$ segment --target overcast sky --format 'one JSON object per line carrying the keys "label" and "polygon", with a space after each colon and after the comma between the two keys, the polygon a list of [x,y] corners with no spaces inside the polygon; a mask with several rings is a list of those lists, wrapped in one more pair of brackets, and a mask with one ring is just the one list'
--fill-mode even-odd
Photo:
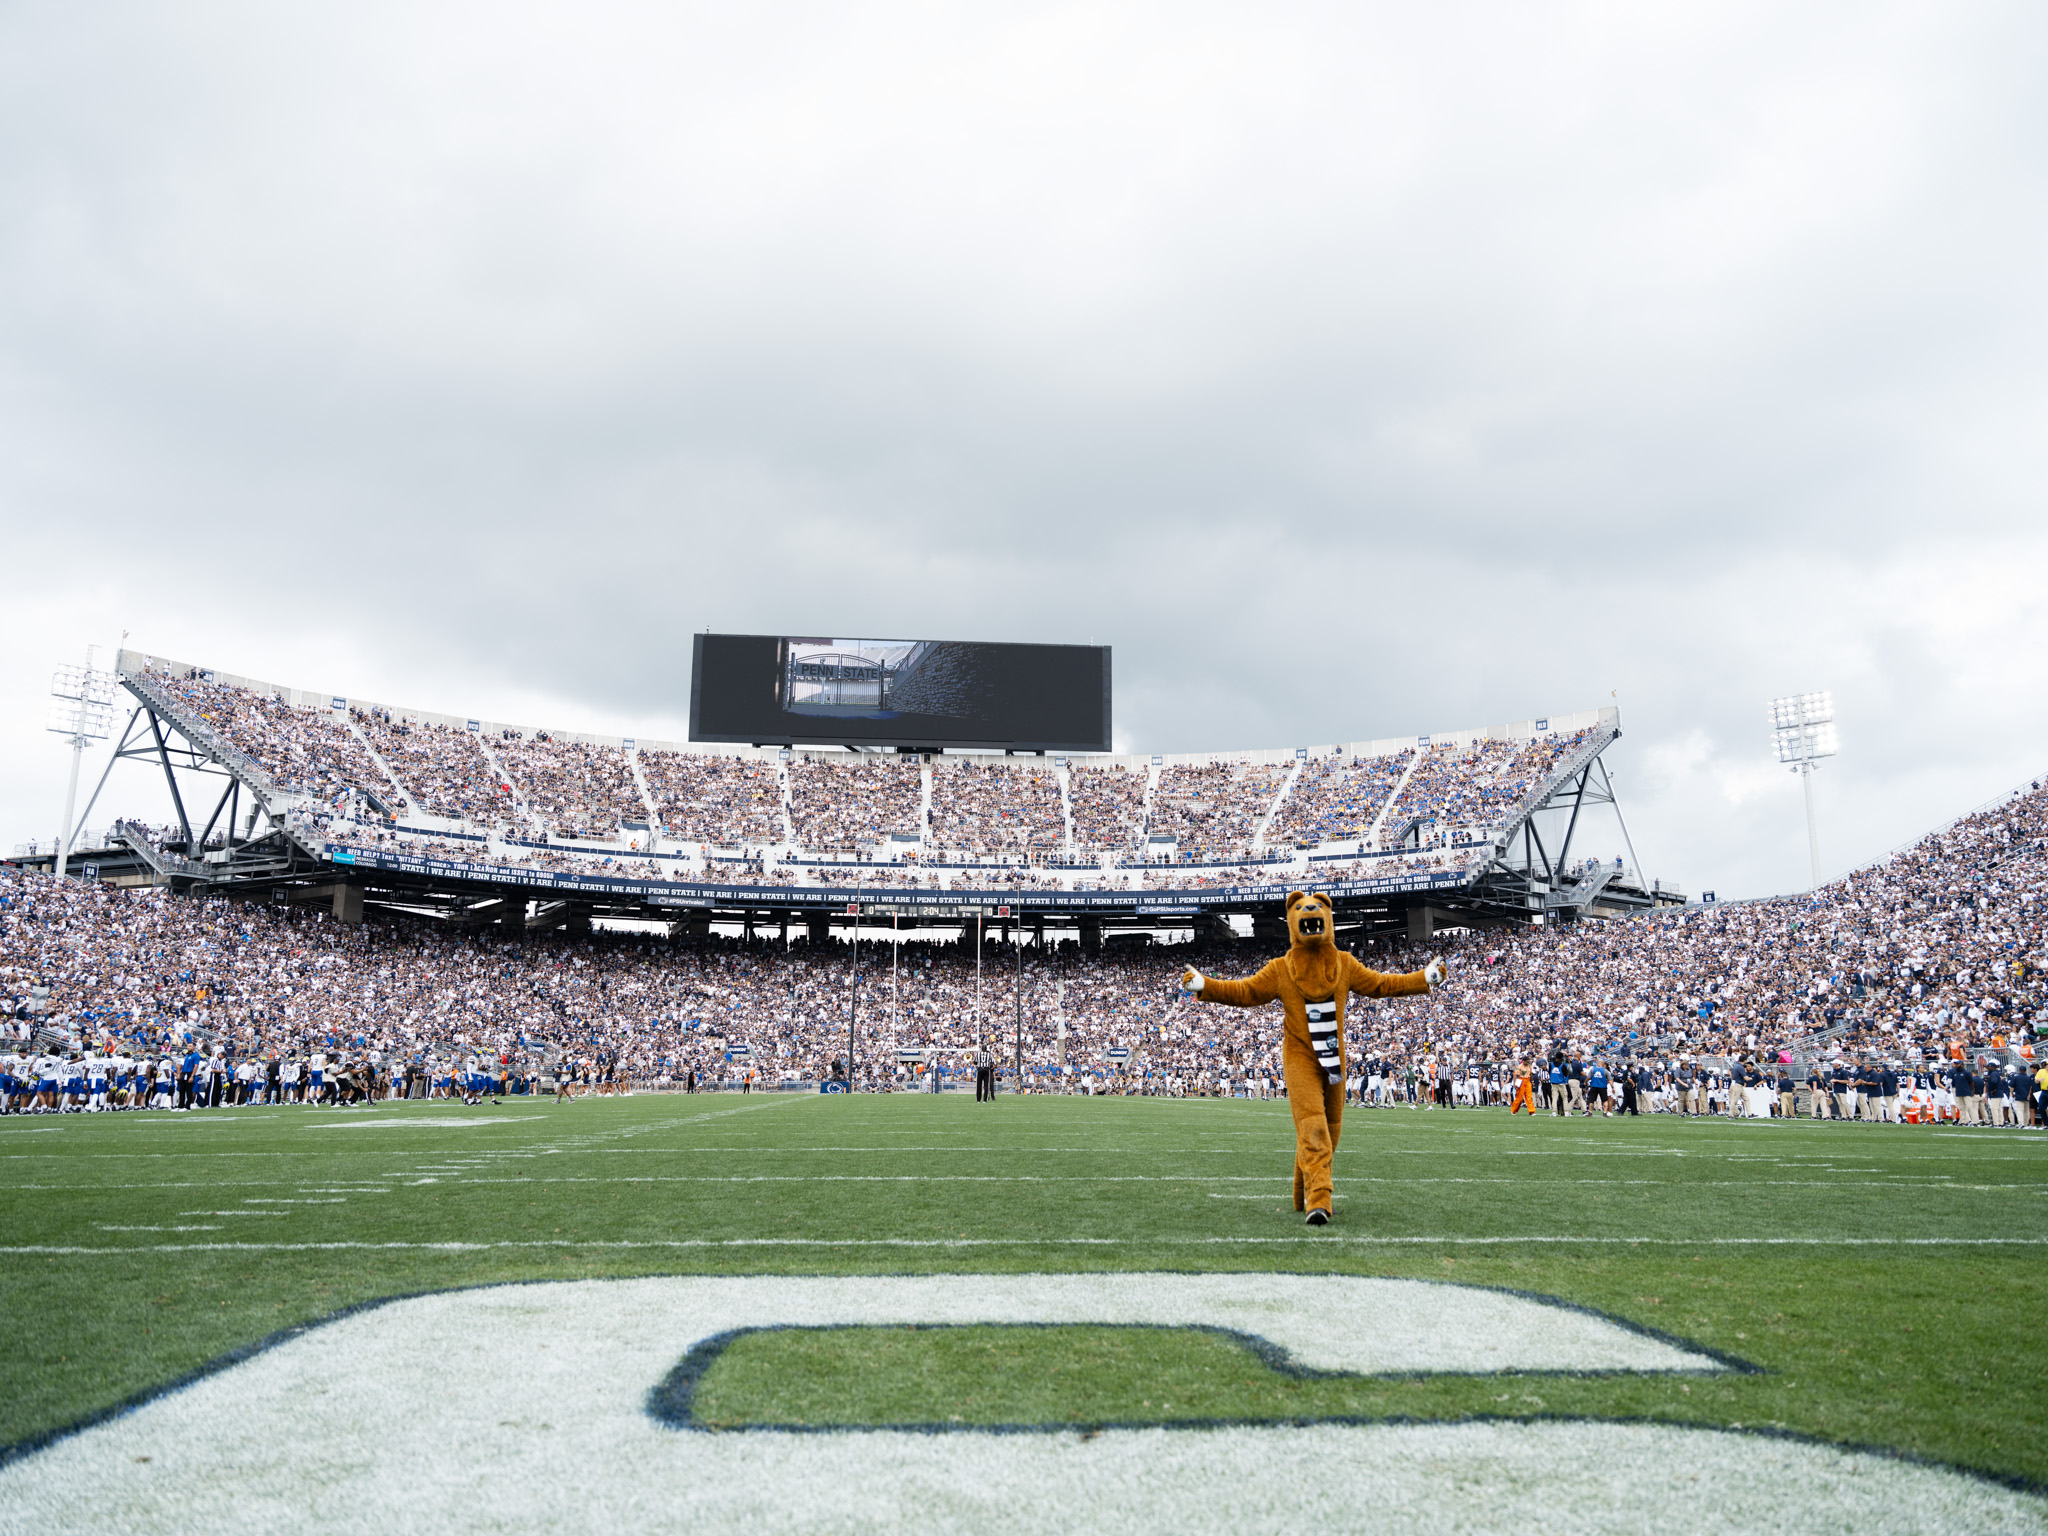
{"label": "overcast sky", "polygon": [[[1818,780],[1824,867],[1839,872],[2048,768],[2048,298],[2048,11],[2024,4],[1054,4],[278,5],[0,7],[0,622],[0,842],[54,831],[69,753],[43,726],[50,669],[114,642],[303,686],[542,724],[682,737],[693,629],[1112,643],[1117,745],[1141,752],[1300,745],[1497,723],[1620,701],[1617,785],[1648,871],[1723,896],[1799,889],[1807,863],[1798,783],[1769,761],[1768,698],[1827,686],[1840,707],[1842,752]],[[141,775],[116,780],[112,810],[165,814]]]}

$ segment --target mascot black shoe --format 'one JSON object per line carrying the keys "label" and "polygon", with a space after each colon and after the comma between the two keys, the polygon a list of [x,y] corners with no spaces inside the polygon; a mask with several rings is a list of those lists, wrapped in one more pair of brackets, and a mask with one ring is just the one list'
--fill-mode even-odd
{"label": "mascot black shoe", "polygon": [[1296,1211],[1306,1211],[1308,1225],[1326,1225],[1333,1209],[1331,1166],[1340,1131],[1344,1100],[1345,1010],[1347,996],[1390,997],[1427,994],[1446,979],[1449,970],[1440,957],[1412,974],[1374,972],[1334,944],[1334,912],[1327,896],[1294,891],[1286,900],[1290,948],[1250,977],[1236,980],[1206,977],[1191,967],[1183,973],[1182,988],[1205,1002],[1250,1008],[1278,1001],[1283,1005],[1282,1066],[1296,1132],[1296,1153],[1293,1184]]}

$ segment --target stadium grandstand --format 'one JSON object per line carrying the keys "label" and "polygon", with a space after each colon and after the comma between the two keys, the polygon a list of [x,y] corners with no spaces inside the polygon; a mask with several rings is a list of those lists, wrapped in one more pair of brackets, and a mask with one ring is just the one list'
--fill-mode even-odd
{"label": "stadium grandstand", "polygon": [[[651,1088],[756,1080],[796,1088],[850,1073],[859,1087],[888,1090],[963,1075],[978,1043],[999,1043],[1007,1082],[1053,1091],[1270,1096],[1279,1090],[1277,1035],[1269,1017],[1190,1004],[1175,985],[1190,958],[1212,975],[1248,972],[1272,952],[1272,940],[1225,923],[1194,923],[1170,944],[1156,932],[1111,933],[1091,948],[1083,930],[1000,921],[975,936],[902,938],[898,913],[835,936],[821,924],[590,929],[474,913],[422,917],[381,902],[353,922],[321,906],[262,898],[198,872],[170,884],[57,877],[25,858],[0,867],[0,982],[15,1039],[98,1061],[144,1103],[218,1103],[299,1094],[322,1051],[369,1092],[452,1093],[480,1061],[515,1086],[571,1077]],[[2048,1123],[2033,1078],[2033,1039],[2048,1028],[2041,918],[2048,901],[2048,796],[2037,781],[1816,892],[1771,900],[1643,909],[1611,920],[1453,930],[1422,939],[1354,930],[1347,942],[1375,969],[1409,971],[1438,949],[1451,957],[1453,981],[1424,998],[1354,1008],[1347,1075],[1365,1102],[1505,1103],[1516,1062],[1550,1059],[1584,1091],[1622,1082],[1647,1112],[1766,1113],[2018,1125]],[[131,828],[153,867],[212,869],[203,839],[194,860]],[[296,838],[276,864],[313,856]]]}
{"label": "stadium grandstand", "polygon": [[166,884],[176,892],[324,903],[349,921],[378,908],[518,930],[613,919],[668,922],[699,933],[715,922],[806,926],[820,934],[862,918],[887,915],[896,926],[951,926],[995,915],[1041,928],[1079,922],[1092,948],[1103,934],[1193,921],[1270,923],[1284,891],[1311,882],[1334,896],[1343,932],[1423,936],[1445,926],[1488,928],[1648,910],[1684,901],[1625,862],[1573,857],[1587,807],[1613,801],[1601,756],[1621,734],[1616,710],[1594,710],[1481,729],[1318,747],[1142,757],[883,752],[706,746],[577,733],[453,716],[309,691],[125,650],[116,668],[133,706],[114,755],[160,768],[167,795],[161,819],[122,821],[78,859],[108,880]]}
{"label": "stadium grandstand", "polygon": [[646,1085],[722,1081],[743,1070],[795,1084],[846,1071],[868,1088],[938,1081],[983,1041],[1000,1040],[1011,1083],[1164,1093],[1273,1093],[1279,1076],[1273,1033],[1263,1020],[1188,1006],[1174,984],[1189,955],[1214,974],[1253,968],[1273,947],[1280,893],[1309,885],[1337,896],[1340,939],[1378,969],[1410,970],[1439,947],[1453,956],[1455,985],[1403,1009],[1362,1006],[1354,1023],[1354,1090],[1363,1097],[1437,1084],[1466,1103],[1500,1102],[1514,1061],[1546,1053],[1625,1067],[1656,1105],[1735,1108],[1742,1092],[1796,1073],[1811,1106],[1837,1103],[1806,1074],[1858,1060],[1872,1083],[1921,1080],[1954,1118],[1992,1111],[1943,1086],[1959,1062],[2036,1117],[2020,1071],[2048,1017],[2039,914],[2048,891],[2048,799],[2036,782],[1815,893],[1763,902],[1688,904],[1606,860],[1570,860],[1573,832],[1610,793],[1599,756],[1620,734],[1611,710],[1385,743],[1107,761],[695,748],[442,717],[261,683],[129,653],[119,665],[134,706],[115,752],[161,769],[174,821],[121,821],[56,879],[48,850],[20,850],[0,876],[0,982],[17,1025],[47,1044],[154,1053],[171,1041],[210,1043],[227,1063],[305,1059],[334,1040],[432,1083],[435,1064],[494,1056],[508,1073],[579,1070]]}

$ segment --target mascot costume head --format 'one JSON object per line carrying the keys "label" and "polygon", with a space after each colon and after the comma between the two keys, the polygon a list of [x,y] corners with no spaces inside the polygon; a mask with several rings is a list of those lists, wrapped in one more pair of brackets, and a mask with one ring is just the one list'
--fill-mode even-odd
{"label": "mascot costume head", "polygon": [[1334,943],[1335,911],[1327,895],[1296,890],[1285,901],[1290,948],[1249,977],[1234,980],[1206,977],[1192,967],[1183,972],[1182,987],[1201,1001],[1251,1008],[1277,1001],[1283,1003],[1282,1066],[1297,1139],[1293,1186],[1295,1207],[1313,1227],[1327,1224],[1333,1212],[1331,1162],[1340,1132],[1344,1100],[1345,1012],[1347,996],[1389,997],[1427,994],[1446,980],[1448,969],[1439,957],[1415,973],[1391,974],[1372,971]]}
{"label": "mascot costume head", "polygon": [[1305,994],[1320,994],[1325,1000],[1334,996],[1339,969],[1337,949],[1334,940],[1335,913],[1327,895],[1297,891],[1287,896],[1286,911],[1290,940],[1288,965]]}

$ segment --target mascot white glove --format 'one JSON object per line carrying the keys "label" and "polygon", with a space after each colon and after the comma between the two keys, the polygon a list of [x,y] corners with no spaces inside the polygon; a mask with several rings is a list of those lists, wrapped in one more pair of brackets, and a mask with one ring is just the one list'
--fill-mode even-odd
{"label": "mascot white glove", "polygon": [[1183,991],[1192,994],[1200,994],[1206,985],[1206,978],[1198,971],[1190,967],[1184,970],[1180,985]]}
{"label": "mascot white glove", "polygon": [[1440,955],[1431,959],[1423,970],[1424,979],[1432,991],[1444,984],[1448,974],[1448,965]]}

